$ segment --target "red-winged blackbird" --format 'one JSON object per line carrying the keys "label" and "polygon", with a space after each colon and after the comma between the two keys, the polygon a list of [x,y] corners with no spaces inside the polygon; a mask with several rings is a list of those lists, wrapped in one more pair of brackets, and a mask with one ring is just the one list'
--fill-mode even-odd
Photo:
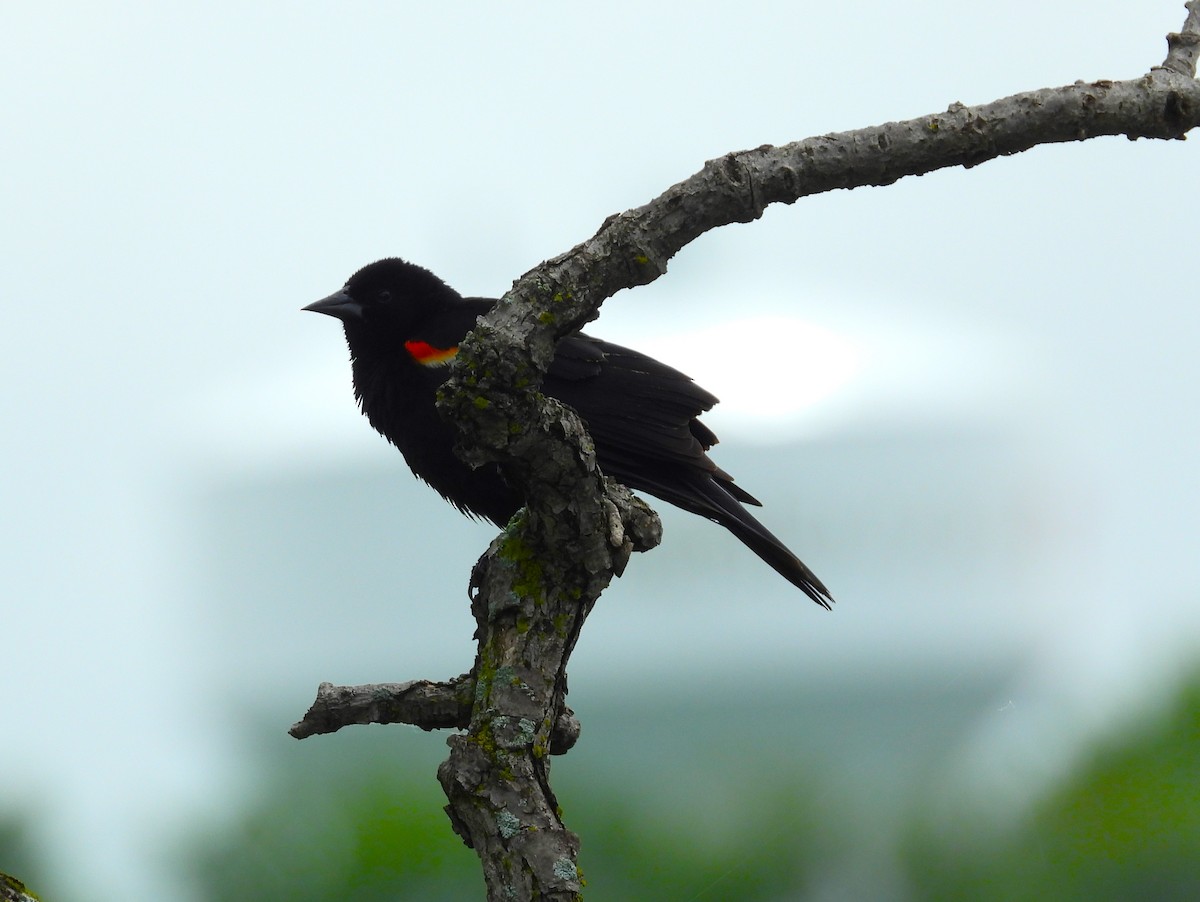
{"label": "red-winged blackbird", "polygon": [[[471,469],[454,454],[455,429],[438,414],[434,398],[462,341],[480,317],[496,303],[494,299],[464,298],[429,271],[399,259],[384,259],[355,272],[343,289],[304,308],[341,319],[350,351],[355,395],[370,424],[400,450],[414,473],[462,511],[504,525],[524,503],[520,495],[506,482],[496,464]],[[820,580],[741,505],[761,503],[739,487],[705,453],[718,439],[697,417],[718,400],[679,371],[637,352],[576,332],[560,340],[542,387],[544,393],[574,408],[586,422],[601,470],[631,489],[640,490],[719,523],[817,603],[828,608],[832,599]]]}

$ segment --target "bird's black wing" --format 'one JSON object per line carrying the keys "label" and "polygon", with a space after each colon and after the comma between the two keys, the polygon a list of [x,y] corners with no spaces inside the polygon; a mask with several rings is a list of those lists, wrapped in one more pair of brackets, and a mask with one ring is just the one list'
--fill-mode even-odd
{"label": "bird's black wing", "polygon": [[[732,477],[715,465],[705,452],[718,442],[716,436],[697,417],[717,403],[717,398],[678,370],[636,351],[579,333],[560,340],[543,386],[545,393],[574,407],[585,419],[606,473],[632,487],[642,489],[675,503],[668,483],[694,477],[714,479],[741,502],[760,505],[750,494],[735,486]],[[670,477],[667,485],[648,485],[656,477]]]}
{"label": "bird's black wing", "polygon": [[585,421],[596,447],[597,458],[603,472],[633,489],[644,491],[679,507],[722,524],[764,560],[821,605],[829,606],[829,592],[804,564],[741,505],[761,503],[734,483],[732,476],[716,466],[706,453],[718,439],[697,417],[716,403],[718,399],[677,370],[638,352],[579,333],[561,339],[543,385],[543,392],[573,407]]}

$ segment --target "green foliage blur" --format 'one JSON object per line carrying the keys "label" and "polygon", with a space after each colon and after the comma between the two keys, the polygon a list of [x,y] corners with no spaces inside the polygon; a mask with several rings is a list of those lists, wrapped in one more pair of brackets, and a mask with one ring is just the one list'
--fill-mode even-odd
{"label": "green foliage blur", "polygon": [[402,727],[390,738],[383,728],[368,728],[287,748],[282,760],[263,772],[263,782],[246,812],[229,829],[214,831],[189,843],[180,856],[204,899],[377,902],[408,899],[453,902],[479,897],[483,883],[473,854],[453,835],[441,806],[446,803],[435,777],[436,759],[428,747],[441,745]]}
{"label": "green foliage blur", "polygon": [[[914,900],[1200,900],[1200,674],[1167,704],[1082,752],[1072,773],[1020,810],[983,785],[972,799],[956,799],[948,777],[968,713],[996,707],[971,693],[954,723],[941,723],[952,702],[930,693],[907,705],[867,692],[830,698],[826,709],[786,710],[784,691],[761,706],[761,692],[748,692],[743,707],[703,700],[637,714],[625,700],[581,710],[585,736],[569,756],[554,759],[552,776],[566,823],[582,837],[581,863],[588,900],[683,902],[831,899]],[[248,752],[255,788],[218,822],[196,820],[176,845],[172,863],[199,900],[288,900],[292,902],[483,899],[484,890],[477,859],[451,831],[435,773],[446,751],[441,737],[402,727],[366,727],[296,743],[274,729]],[[54,884],[55,860],[34,844],[36,813],[27,809],[0,822],[0,867],[44,893]],[[275,712],[255,723],[286,722]]]}
{"label": "green foliage blur", "polygon": [[[11,880],[18,880],[26,885],[24,892],[32,892],[36,888],[46,889],[46,874],[29,834],[29,824],[33,821],[29,813],[0,812],[0,888],[11,884]],[[6,898],[1,891],[0,898]]]}
{"label": "green foliage blur", "polygon": [[[303,902],[482,899],[484,890],[478,859],[451,831],[435,772],[445,746],[408,728],[372,728],[307,742],[311,753],[299,769],[276,770],[250,809],[230,828],[186,844],[185,863],[203,900],[284,899]],[[671,811],[651,810],[625,785],[567,778],[561,780],[557,791],[568,825],[583,837],[581,863],[590,894],[599,899],[747,899],[779,899],[779,887],[801,885],[807,866],[795,843],[798,836],[811,836],[818,826],[808,821],[809,806],[798,790],[744,796],[736,809],[725,804],[706,812],[703,798],[693,799],[697,811],[675,823]]]}
{"label": "green foliage blur", "polygon": [[[934,816],[929,799],[940,789],[938,761],[916,778],[895,819],[843,797],[837,774],[811,756],[761,755],[768,768],[746,770],[747,761],[763,751],[746,732],[729,739],[728,748],[742,747],[737,768],[683,760],[674,786],[651,788],[631,769],[598,767],[599,775],[556,758],[554,778],[566,821],[582,838],[581,862],[590,900],[772,900],[841,897],[934,900],[1200,899],[1200,678],[1160,715],[1106,740],[1084,755],[1077,770],[1015,823],[1000,828],[965,805],[950,818]],[[484,898],[476,857],[451,832],[434,774],[443,746],[409,730],[372,728],[319,740],[300,767],[274,779],[236,828],[210,840],[191,865],[205,899],[376,900],[440,900]],[[881,850],[879,819],[893,823]]]}
{"label": "green foliage blur", "polygon": [[959,820],[953,830],[915,829],[908,839],[908,870],[916,898],[931,900],[1002,900],[1025,899],[1081,900],[1152,900],[1164,902],[1200,899],[1200,677],[1184,687],[1168,710],[1090,749],[1074,773],[1038,803],[1022,822],[1003,832],[974,829]]}

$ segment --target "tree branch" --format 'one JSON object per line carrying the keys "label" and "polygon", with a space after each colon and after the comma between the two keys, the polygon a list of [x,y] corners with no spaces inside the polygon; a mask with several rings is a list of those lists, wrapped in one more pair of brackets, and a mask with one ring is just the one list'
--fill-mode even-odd
{"label": "tree branch", "polygon": [[[401,683],[368,684],[357,686],[336,686],[328,682],[321,683],[315,700],[303,718],[289,729],[288,733],[297,739],[335,732],[346,726],[366,724],[410,724],[426,731],[438,729],[463,729],[468,728],[476,686],[475,674],[465,674],[445,682],[418,680]],[[577,741],[582,726],[569,708],[564,705],[551,731],[550,754],[565,754]]]}
{"label": "tree branch", "polygon": [[579,899],[578,839],[564,826],[548,779],[552,729],[565,709],[567,662],[587,615],[613,576],[621,573],[631,553],[657,545],[661,528],[653,511],[597,471],[591,441],[575,413],[536,392],[559,339],[594,318],[603,300],[621,289],[649,283],[664,273],[670,259],[697,236],[725,224],[755,221],[768,206],[839,188],[878,186],[952,166],[971,167],[1044,144],[1115,135],[1137,138],[1181,139],[1200,123],[1200,87],[1194,78],[1200,47],[1200,0],[1191,0],[1182,33],[1170,35],[1165,63],[1137,80],[1083,83],[1028,92],[974,107],[953,103],[944,113],[727,154],[643,206],[609,218],[592,238],[526,273],[462,343],[438,407],[460,429],[459,455],[470,464],[497,462],[529,501],[483,556],[471,578],[478,653],[472,674],[444,684],[414,683],[336,690],[324,684],[316,704],[292,735],[309,735],[348,723],[401,720],[419,725],[465,727],[465,733],[450,737],[451,755],[438,770],[454,828],[481,857],[490,900]]}
{"label": "tree branch", "polygon": [[291,727],[288,733],[298,740],[320,734],[331,733],[351,724],[377,724],[408,723],[425,730],[444,729],[461,729],[468,723],[474,685],[473,677],[467,674],[445,682],[418,680],[401,683],[370,684],[348,687],[321,682],[315,700],[302,719]]}
{"label": "tree branch", "polygon": [[4,873],[0,873],[0,902],[39,902],[38,898],[29,891],[21,881]]}
{"label": "tree branch", "polygon": [[1194,78],[1197,70],[1197,59],[1200,54],[1200,2],[1190,0],[1185,5],[1189,12],[1181,33],[1169,33],[1167,37],[1169,50],[1168,55],[1160,68],[1166,69],[1188,78]]}
{"label": "tree branch", "polygon": [[[580,887],[574,865],[578,842],[559,819],[545,760],[546,734],[566,691],[566,663],[585,616],[613,573],[619,573],[630,548],[655,544],[658,526],[617,487],[604,490],[596,472],[589,440],[575,415],[535,392],[552,357],[556,340],[594,318],[602,301],[620,289],[645,284],[663,274],[671,257],[699,235],[718,226],[757,219],[767,206],[830,190],[888,183],[951,166],[969,167],[1040,145],[1112,135],[1178,139],[1200,123],[1200,86],[1184,72],[1195,46],[1195,1],[1183,37],[1172,39],[1168,64],[1130,82],[1103,81],[1032,91],[971,108],[955,102],[945,113],[730,154],[713,161],[645,206],[609,218],[592,238],[524,275],[463,343],[438,405],[460,429],[460,455],[469,463],[499,462],[512,482],[523,487],[530,506],[494,543],[483,561],[474,608],[478,623],[480,689],[466,735],[451,738],[451,756],[439,770],[455,829],[482,859],[490,899],[575,899]],[[643,532],[628,518],[644,516]]]}
{"label": "tree branch", "polygon": [[[1200,28],[1194,0],[1184,33],[1170,36],[1171,50],[1164,65],[1135,80],[1090,82],[1020,93],[991,103],[968,107],[956,102],[943,112],[872,127],[814,137],[781,146],[765,145],[715,159],[644,206],[610,217],[592,238],[524,275],[476,333],[473,342],[519,339],[508,351],[520,354],[532,368],[548,364],[556,339],[593,320],[603,300],[622,289],[647,284],[665,273],[668,261],[695,238],[722,225],[754,221],[773,203],[790,204],[803,197],[838,189],[889,185],[902,178],[956,166],[971,167],[1041,145],[1120,135],[1130,138],[1181,139],[1200,123],[1200,83],[1177,68],[1194,72]],[[475,453],[471,460],[498,459],[497,455]]]}

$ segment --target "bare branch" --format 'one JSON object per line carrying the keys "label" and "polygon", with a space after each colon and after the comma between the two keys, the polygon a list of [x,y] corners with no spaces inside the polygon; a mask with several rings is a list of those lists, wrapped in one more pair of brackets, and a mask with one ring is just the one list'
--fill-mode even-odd
{"label": "bare branch", "polygon": [[[473,674],[465,674],[446,682],[418,680],[401,683],[368,684],[356,686],[336,686],[328,682],[321,683],[315,700],[303,719],[289,728],[289,734],[298,739],[335,732],[348,725],[407,723],[427,731],[438,729],[464,729],[468,726],[477,683]],[[550,754],[565,754],[577,741],[581,727],[570,708],[564,706],[555,723],[550,738]]]}
{"label": "bare branch", "polygon": [[643,206],[609,218],[592,238],[524,275],[463,342],[438,401],[442,414],[460,428],[460,456],[469,463],[498,462],[512,483],[523,488],[528,505],[492,544],[471,578],[478,653],[472,674],[453,681],[336,689],[324,683],[313,708],[292,734],[309,735],[349,723],[405,721],[429,728],[446,725],[467,731],[450,739],[451,753],[439,770],[453,827],[481,857],[490,900],[576,900],[582,889],[575,863],[579,840],[563,824],[549,780],[549,756],[565,706],[567,662],[590,609],[613,576],[621,573],[632,552],[657,545],[661,526],[651,510],[597,471],[590,438],[575,413],[536,392],[559,339],[595,317],[602,301],[621,289],[649,283],[665,272],[670,258],[703,233],[726,224],[756,220],[768,206],[839,188],[889,185],[902,178],[953,166],[970,167],[1043,144],[1117,135],[1136,138],[1181,139],[1200,123],[1200,86],[1194,78],[1200,47],[1200,0],[1190,0],[1184,30],[1168,37],[1169,53],[1163,65],[1131,81],[1100,81],[1032,91],[969,108],[957,102],[939,114],[727,154]]}
{"label": "bare branch", "polygon": [[[766,145],[709,161],[700,172],[673,186],[646,205],[609,218],[594,237],[537,267],[518,281],[507,297],[529,302],[501,304],[487,319],[488,332],[511,332],[518,345],[511,349],[533,364],[546,365],[556,339],[593,319],[600,303],[619,290],[651,282],[665,272],[669,259],[699,235],[726,224],[754,221],[772,204],[790,204],[803,197],[838,189],[888,185],[906,177],[955,166],[971,167],[1045,144],[1121,135],[1131,138],[1181,139],[1200,123],[1200,82],[1176,72],[1173,64],[1130,81],[1099,81],[1026,92],[975,107],[952,103],[946,111],[873,127],[814,137],[782,146]],[[1182,59],[1185,47],[1194,55],[1196,31],[1187,31],[1174,42],[1169,62]],[[471,342],[484,340],[478,330]]]}
{"label": "bare branch", "polygon": [[1181,32],[1168,34],[1167,38],[1169,50],[1168,55],[1160,68],[1169,70],[1185,77],[1194,78],[1196,74],[1197,58],[1200,54],[1200,0],[1190,0],[1185,5],[1188,10],[1188,14]]}
{"label": "bare branch", "polygon": [[718,226],[757,219],[767,206],[838,188],[882,185],[950,166],[968,167],[1044,144],[1102,136],[1181,138],[1200,122],[1200,85],[1173,69],[1159,68],[1133,82],[1102,81],[1028,92],[972,108],[955,102],[945,113],[725,155],[644,206],[609,218],[592,238],[524,275],[463,343],[438,402],[443,414],[460,428],[460,457],[472,464],[498,461],[514,484],[523,486],[529,506],[492,546],[476,577],[480,688],[466,735],[451,738],[451,755],[439,770],[454,828],[480,856],[490,899],[579,899],[580,885],[575,868],[578,839],[563,825],[549,781],[547,734],[566,692],[566,662],[592,604],[632,551],[657,543],[658,521],[618,486],[604,486],[596,469],[590,441],[575,414],[535,392],[559,338],[594,318],[602,301],[620,289],[648,283],[664,273],[671,257],[696,237]]}
{"label": "bare branch", "polygon": [[567,687],[566,665],[584,622],[598,596],[636,548],[651,547],[659,538],[658,517],[620,485],[597,483],[593,459],[579,420],[559,405],[558,416],[540,439],[551,452],[539,491],[493,543],[475,570],[472,610],[478,623],[477,684],[473,711],[466,734],[449,738],[450,756],[439,769],[439,778],[450,802],[447,810],[456,831],[481,857],[490,900],[515,899],[575,900],[582,890],[576,863],[579,839],[564,826],[549,779],[554,724],[563,708]]}
{"label": "bare branch", "polygon": [[346,725],[405,723],[427,730],[464,727],[468,723],[475,680],[468,674],[447,682],[418,680],[401,683],[370,684],[347,687],[325,682],[320,684],[315,700],[302,720],[290,727],[289,734],[298,739],[337,731]]}

